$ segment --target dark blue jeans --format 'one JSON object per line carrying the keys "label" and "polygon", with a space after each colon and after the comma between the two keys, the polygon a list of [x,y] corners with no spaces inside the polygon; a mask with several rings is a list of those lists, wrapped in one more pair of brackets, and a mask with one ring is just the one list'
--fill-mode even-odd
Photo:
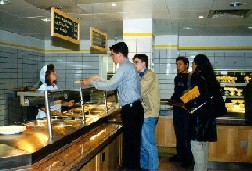
{"label": "dark blue jeans", "polygon": [[144,110],[141,104],[140,100],[130,105],[126,105],[122,107],[122,111],[123,131],[123,164],[126,170],[139,170],[140,168],[140,157],[141,137],[141,131],[144,119]]}
{"label": "dark blue jeans", "polygon": [[189,134],[190,115],[186,110],[181,109],[177,110],[174,110],[173,113],[173,122],[176,138],[176,146],[177,154],[181,159],[184,162],[193,160],[193,156],[191,151],[191,147],[189,137],[188,138]]}

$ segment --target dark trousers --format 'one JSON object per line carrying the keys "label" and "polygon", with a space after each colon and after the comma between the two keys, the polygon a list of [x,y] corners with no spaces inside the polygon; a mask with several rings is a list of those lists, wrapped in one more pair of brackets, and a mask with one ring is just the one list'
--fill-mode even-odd
{"label": "dark trousers", "polygon": [[178,110],[174,110],[173,113],[173,122],[176,138],[176,146],[177,154],[181,159],[184,162],[193,160],[193,156],[191,150],[191,146],[189,138],[189,131],[190,117],[188,112],[182,109]]}
{"label": "dark trousers", "polygon": [[140,156],[141,136],[141,131],[144,118],[144,111],[142,106],[140,100],[137,101],[131,104],[126,105],[122,107],[122,111],[123,131],[123,164],[125,169],[128,170],[139,170],[140,168]]}

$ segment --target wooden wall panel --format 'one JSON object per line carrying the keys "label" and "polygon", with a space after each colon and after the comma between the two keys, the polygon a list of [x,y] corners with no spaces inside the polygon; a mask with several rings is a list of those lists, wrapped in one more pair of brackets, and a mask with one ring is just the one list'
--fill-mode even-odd
{"label": "wooden wall panel", "polygon": [[123,135],[121,134],[107,146],[98,154],[96,156],[80,169],[80,171],[111,171],[118,170],[122,165],[122,139]]}
{"label": "wooden wall panel", "polygon": [[232,162],[248,162],[252,163],[252,127],[250,126],[222,126],[218,125],[217,128],[218,137],[218,141],[216,142],[211,142],[209,146],[209,161],[213,161]]}
{"label": "wooden wall panel", "polygon": [[[209,161],[232,162],[247,162],[252,163],[252,126],[231,126],[217,125],[218,142],[211,142],[209,145]],[[172,117],[167,116],[163,116],[159,118],[159,120],[156,129],[156,137],[157,145],[163,147],[176,147],[176,139],[173,126],[173,121]]]}
{"label": "wooden wall panel", "polygon": [[93,170],[91,171],[96,171],[96,160],[97,160],[95,156],[93,159],[89,161],[86,165],[82,166],[84,167],[79,170],[82,171],[86,171],[91,170],[89,171]]}
{"label": "wooden wall panel", "polygon": [[159,119],[156,128],[156,141],[158,146],[169,147],[175,147],[176,145],[176,141],[175,134],[173,126],[173,118],[168,116],[164,116],[166,117],[159,117]]}

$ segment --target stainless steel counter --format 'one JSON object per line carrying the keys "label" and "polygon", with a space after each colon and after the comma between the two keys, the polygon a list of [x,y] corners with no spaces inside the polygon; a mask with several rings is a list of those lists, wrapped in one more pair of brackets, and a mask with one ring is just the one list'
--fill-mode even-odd
{"label": "stainless steel counter", "polygon": [[12,168],[26,165],[30,165],[38,161],[60,148],[66,144],[71,143],[72,141],[88,132],[92,129],[105,122],[107,122],[107,116],[119,109],[115,107],[109,110],[108,113],[103,112],[98,115],[86,115],[86,122],[79,120],[63,120],[65,121],[57,120],[53,121],[53,135],[52,139],[49,139],[47,124],[46,120],[44,121],[35,122],[31,125],[26,125],[26,130],[21,133],[17,134],[9,135],[0,135],[0,169]]}
{"label": "stainless steel counter", "polygon": [[117,124],[109,123],[104,123],[92,129],[88,132],[86,134],[82,135],[70,143],[67,144],[55,151],[51,153],[42,159],[30,165],[23,166],[17,167],[10,169],[3,169],[5,170],[12,171],[17,170],[28,171],[35,170],[33,171],[44,170],[54,170],[56,171],[61,170],[67,171],[71,170],[75,171],[80,169],[86,164],[100,152],[111,142],[118,136],[121,134],[122,126]]}
{"label": "stainless steel counter", "polygon": [[216,118],[216,121],[217,125],[221,125],[234,126],[245,126],[247,125],[244,118],[235,117],[231,117],[227,116],[228,117],[220,117]]}

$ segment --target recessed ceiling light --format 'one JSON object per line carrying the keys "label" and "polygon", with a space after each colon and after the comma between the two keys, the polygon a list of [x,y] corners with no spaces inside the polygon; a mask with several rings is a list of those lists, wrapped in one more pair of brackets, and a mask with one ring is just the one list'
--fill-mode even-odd
{"label": "recessed ceiling light", "polygon": [[205,17],[203,16],[199,16],[200,17],[197,17],[201,19]]}
{"label": "recessed ceiling light", "polygon": [[114,7],[118,4],[115,3],[110,4],[113,6],[111,7]]}
{"label": "recessed ceiling light", "polygon": [[11,3],[7,0],[0,0],[0,5],[6,5]]}
{"label": "recessed ceiling light", "polygon": [[229,4],[231,5],[229,6],[233,7],[237,7],[243,4],[240,2],[234,2]]}
{"label": "recessed ceiling light", "polygon": [[193,29],[190,27],[183,27],[183,29],[188,30]]}
{"label": "recessed ceiling light", "polygon": [[45,22],[50,22],[51,20],[51,18],[42,18],[41,20]]}

